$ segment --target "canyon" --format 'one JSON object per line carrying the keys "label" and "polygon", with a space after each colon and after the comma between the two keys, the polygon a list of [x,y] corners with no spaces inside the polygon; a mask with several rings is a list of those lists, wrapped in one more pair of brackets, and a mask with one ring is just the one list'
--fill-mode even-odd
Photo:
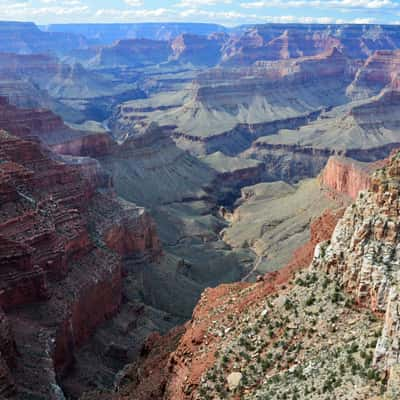
{"label": "canyon", "polygon": [[32,23],[0,23],[0,201],[0,397],[7,399],[76,400],[259,398],[362,399],[395,399],[398,391],[397,253],[400,127],[399,57],[400,31],[397,26],[270,24],[229,28],[210,24],[82,24],[37,26]]}
{"label": "canyon", "polygon": [[[399,167],[399,154],[396,150],[391,157],[380,165],[372,175],[370,182],[345,211],[326,212],[312,224],[310,242],[300,250],[286,266],[278,271],[268,273],[256,283],[237,283],[206,290],[202,295],[190,321],[179,330],[172,331],[164,337],[154,335],[148,339],[139,362],[125,368],[123,378],[119,379],[116,394],[88,394],[84,399],[100,398],[105,399],[159,398],[168,399],[200,399],[221,396],[228,398],[279,398],[282,394],[307,398],[322,398],[326,395],[348,399],[396,399],[399,392],[397,353],[396,278],[391,274],[397,261],[395,247],[397,235]],[[329,176],[340,164],[351,173],[356,169],[348,160],[332,159],[324,173]],[[161,365],[162,371],[152,372]],[[382,390],[387,393],[381,398]]]}

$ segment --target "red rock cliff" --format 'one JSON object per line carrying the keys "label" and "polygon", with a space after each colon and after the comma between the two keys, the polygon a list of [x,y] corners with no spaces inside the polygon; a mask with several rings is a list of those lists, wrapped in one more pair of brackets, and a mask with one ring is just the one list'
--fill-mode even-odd
{"label": "red rock cliff", "polygon": [[327,189],[333,197],[339,197],[344,196],[354,200],[360,191],[369,188],[371,181],[371,172],[374,168],[374,166],[370,164],[362,163],[343,157],[333,156],[330,157],[326,166],[320,176],[321,186]]}
{"label": "red rock cliff", "polygon": [[75,349],[85,343],[97,326],[115,314],[120,307],[122,288],[122,257],[145,256],[153,260],[160,256],[161,250],[154,223],[147,213],[133,204],[121,201],[112,190],[111,183],[94,160],[68,158],[62,159],[43,147],[39,141],[22,139],[0,130],[0,307],[4,308],[15,332],[18,355],[14,367],[7,356],[6,363],[0,365],[0,378],[12,387],[8,371],[15,377],[17,387],[21,394],[34,393],[40,398],[53,399],[57,373],[61,373],[72,363]]}
{"label": "red rock cliff", "polygon": [[10,104],[6,98],[0,96],[0,128],[21,138],[29,138],[35,136],[48,145],[57,153],[76,156],[91,156],[89,157],[103,156],[110,153],[113,143],[111,137],[105,133],[87,132],[73,129],[67,126],[60,117],[49,110],[41,109],[31,109],[19,108]]}

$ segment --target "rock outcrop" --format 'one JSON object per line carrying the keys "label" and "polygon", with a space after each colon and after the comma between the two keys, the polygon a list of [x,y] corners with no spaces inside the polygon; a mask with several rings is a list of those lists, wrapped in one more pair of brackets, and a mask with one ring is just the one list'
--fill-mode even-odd
{"label": "rock outcrop", "polygon": [[167,61],[172,52],[170,44],[166,41],[161,41],[145,39],[126,39],[124,40],[120,40],[111,46],[101,48],[93,59],[88,62],[92,65],[107,67],[123,67],[121,66],[138,67],[153,64],[158,64]]}
{"label": "rock outcrop", "polygon": [[378,94],[383,88],[388,87],[394,88],[397,86],[398,78],[400,71],[400,53],[397,49],[392,51],[386,50],[378,50],[366,60],[364,65],[359,69],[353,82],[349,87],[348,92],[353,97],[358,98],[369,97],[369,96]]}
{"label": "rock outcrop", "polygon": [[225,45],[222,57],[224,63],[230,65],[250,65],[259,60],[276,60],[315,55],[336,47],[343,51],[347,56],[357,59],[369,57],[375,50],[392,49],[397,48],[399,41],[398,31],[393,27],[387,27],[375,25],[366,26],[358,25],[333,26],[329,25],[279,24],[265,24],[249,28],[240,35],[233,36],[229,42]]}
{"label": "rock outcrop", "polygon": [[370,190],[360,193],[355,203],[347,209],[343,217],[337,226],[330,242],[324,242],[317,247],[312,265],[313,269],[322,269],[335,277],[347,290],[351,292],[359,303],[381,314],[386,313],[384,328],[375,352],[375,364],[389,373],[392,367],[399,362],[397,339],[398,333],[397,329],[398,271],[398,256],[397,252],[399,215],[399,199],[400,159],[397,152],[391,159],[386,167],[377,170],[373,177]]}
{"label": "rock outcrop", "polygon": [[[399,358],[398,341],[398,240],[400,155],[396,152],[384,167],[375,171],[368,190],[361,191],[355,203],[349,206],[334,229],[339,214],[335,216],[328,212],[314,223],[310,245],[284,269],[265,276],[259,283],[226,285],[205,292],[195,310],[192,319],[185,327],[185,332],[168,359],[157,351],[158,345],[150,342],[140,366],[126,368],[124,378],[119,382],[117,399],[131,399],[138,392],[141,399],[149,399],[156,394],[162,399],[201,399],[207,396],[219,395],[233,399],[240,395],[247,399],[265,396],[276,399],[277,393],[321,400],[328,393],[337,398],[352,399],[369,399],[386,392],[384,399],[395,399],[399,390],[398,373]],[[149,370],[157,358],[166,368],[157,376],[152,387]],[[316,247],[309,271],[295,272],[310,261],[311,248],[322,240]],[[176,332],[166,339],[173,347],[177,340]],[[233,388],[231,378],[234,372],[241,382]],[[357,379],[357,386],[346,384]]]}
{"label": "rock outcrop", "polygon": [[[0,94],[10,94],[11,104],[48,105],[55,113],[41,109],[19,109],[0,98],[0,128],[12,134],[0,133],[0,308],[0,362],[0,398],[19,392],[22,396],[50,400],[79,396],[86,388],[111,388],[117,370],[137,356],[146,335],[155,330],[163,333],[189,316],[203,288],[254,277],[258,284],[239,283],[205,291],[190,321],[163,338],[154,333],[144,346],[140,363],[117,375],[115,398],[201,399],[210,398],[299,398],[321,399],[327,397],[360,400],[379,393],[387,373],[394,394],[398,360],[397,271],[397,157],[371,180],[368,173],[377,167],[344,158],[373,161],[399,145],[399,111],[398,29],[383,26],[268,25],[237,29],[232,37],[224,33],[201,36],[184,27],[167,24],[155,32],[155,26],[123,26],[123,41],[109,42],[118,27],[76,26],[64,29],[100,34],[89,41],[101,47],[77,48],[61,61],[53,56],[35,54],[49,33],[35,34],[38,44],[21,42],[0,45],[21,47],[24,54],[0,53]],[[330,241],[319,245],[312,261],[316,243],[329,239],[341,211],[328,210],[314,220],[332,199],[325,199],[325,192],[345,204],[357,198],[358,190],[367,190],[345,214]],[[245,190],[240,209],[228,217],[243,223],[229,235],[226,217],[244,185],[263,183]],[[331,156],[320,178],[322,191],[315,179],[308,186],[298,180],[317,175]],[[165,247],[162,252],[155,223],[146,211],[131,202],[150,207]],[[369,329],[380,332],[377,347]],[[257,271],[275,271],[279,271],[255,278]],[[313,261],[311,271],[298,271]],[[138,32],[153,38],[135,39]],[[67,126],[58,115],[69,115]],[[32,26],[19,27],[31,32]]]}
{"label": "rock outcrop", "polygon": [[108,110],[121,98],[137,98],[143,96],[143,92],[137,88],[137,83],[122,82],[120,78],[114,80],[98,71],[90,71],[78,62],[67,63],[50,54],[45,52],[45,54],[26,54],[4,53],[0,54],[0,94],[8,96],[13,104],[31,107],[49,107],[54,111],[62,115],[67,121],[80,123],[86,120],[94,120],[101,121],[107,117]]}
{"label": "rock outcrop", "polygon": [[73,129],[66,125],[61,117],[49,110],[41,109],[20,108],[10,104],[6,97],[0,97],[0,128],[21,138],[26,138],[37,137],[39,140],[48,145],[56,152],[60,154],[75,156],[94,157],[100,157],[109,154],[112,150],[114,143],[111,137],[105,133],[99,133]]}
{"label": "rock outcrop", "polygon": [[204,37],[195,35],[183,34],[174,39],[171,45],[173,53],[170,58],[171,62],[173,60],[184,64],[187,63],[198,66],[206,66],[211,67],[216,65],[219,63],[221,55],[221,50],[224,42],[228,37],[225,35],[211,35],[208,37]]}
{"label": "rock outcrop", "polygon": [[54,33],[44,32],[37,27],[33,22],[11,22],[2,21],[0,25],[0,51],[3,53],[17,53],[21,54],[40,53],[54,52],[58,54],[64,54],[73,49],[87,46],[87,42],[84,36],[78,34],[61,32]]}
{"label": "rock outcrop", "polygon": [[[195,309],[190,322],[162,337],[156,334],[149,337],[143,348],[141,357],[136,363],[125,368],[117,383],[118,393],[112,394],[103,394],[105,400],[150,399],[154,398],[165,399],[179,399],[200,398],[198,388],[203,373],[209,368],[215,364],[218,353],[213,351],[226,340],[226,336],[234,332],[234,328],[225,326],[221,331],[214,334],[210,333],[210,327],[218,325],[222,316],[213,312],[222,305],[225,315],[232,315],[228,319],[233,321],[248,309],[253,307],[281,290],[282,285],[287,284],[292,274],[296,271],[307,266],[311,262],[316,244],[330,237],[338,220],[342,216],[342,211],[333,212],[328,210],[312,223],[310,241],[296,252],[288,265],[284,268],[276,272],[268,274],[263,278],[265,283],[259,284],[249,284],[245,283],[221,286],[215,289],[209,289],[203,294],[199,303]],[[102,398],[100,393],[92,393],[82,397],[86,400]],[[242,292],[246,293],[243,297],[238,293]]]}
{"label": "rock outcrop", "polygon": [[[111,154],[112,150],[116,148],[115,143],[109,135],[105,133],[93,133],[81,131],[75,131],[74,129],[72,137],[61,139],[60,135],[56,135],[56,140],[62,143],[54,143],[49,146],[58,154],[76,156],[91,157],[96,158],[105,156]],[[43,135],[39,133],[39,137],[43,138]]]}
{"label": "rock outcrop", "polygon": [[369,163],[362,163],[348,158],[336,156],[330,157],[326,166],[321,173],[319,178],[322,186],[328,190],[333,197],[347,197],[353,200],[357,198],[359,191],[367,190],[370,186],[371,180],[371,174],[374,169],[378,168],[378,165]]}
{"label": "rock outcrop", "polygon": [[228,155],[236,155],[250,147],[253,141],[262,136],[274,135],[280,130],[297,129],[319,118],[323,111],[347,102],[346,89],[354,78],[355,70],[353,62],[335,48],[330,51],[317,56],[274,62],[261,62],[254,66],[246,68],[216,68],[200,73],[192,84],[174,96],[168,106],[157,107],[157,94],[145,100],[130,101],[122,105],[113,119],[113,126],[128,136],[140,135],[153,121],[164,127],[174,126],[174,138],[179,146],[196,154],[209,154],[220,151]]}
{"label": "rock outcrop", "polygon": [[146,212],[131,203],[124,202],[114,195],[109,181],[93,159],[62,159],[41,145],[39,141],[31,139],[20,139],[1,130],[0,135],[0,272],[1,276],[0,305],[5,311],[14,332],[18,356],[12,353],[12,338],[5,329],[3,314],[1,319],[0,354],[5,363],[1,362],[1,390],[11,390],[12,382],[9,378],[13,376],[19,394],[35,396],[39,399],[59,399],[62,393],[57,384],[57,375],[62,374],[73,362],[75,350],[84,344],[101,323],[116,314],[120,307],[122,295],[122,259],[126,257],[157,259],[161,251],[154,224]]}

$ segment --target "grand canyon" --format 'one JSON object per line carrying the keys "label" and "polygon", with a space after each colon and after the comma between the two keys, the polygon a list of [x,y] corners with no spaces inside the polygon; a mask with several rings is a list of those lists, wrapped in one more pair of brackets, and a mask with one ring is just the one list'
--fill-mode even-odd
{"label": "grand canyon", "polygon": [[400,26],[381,24],[296,24],[270,23],[226,27],[218,24],[194,23],[39,24],[0,21],[0,398],[15,400],[279,400],[400,400]]}

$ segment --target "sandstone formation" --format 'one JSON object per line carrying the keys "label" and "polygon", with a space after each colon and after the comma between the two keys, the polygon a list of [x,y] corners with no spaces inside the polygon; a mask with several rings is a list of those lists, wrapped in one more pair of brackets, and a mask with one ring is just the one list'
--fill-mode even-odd
{"label": "sandstone formation", "polygon": [[392,366],[398,363],[396,338],[398,334],[396,330],[397,270],[397,260],[396,245],[397,241],[398,207],[399,159],[397,152],[391,159],[388,166],[378,170],[374,175],[370,190],[366,192],[361,192],[355,204],[348,209],[336,228],[331,241],[323,243],[317,247],[312,267],[318,269],[322,269],[333,275],[345,288],[351,292],[359,303],[364,305],[379,313],[386,313],[384,328],[376,349],[374,361],[377,366],[390,373]]}
{"label": "sandstone formation", "polygon": [[182,34],[188,34],[206,36],[218,32],[226,32],[227,28],[217,24],[197,23],[126,23],[104,24],[95,23],[91,24],[51,24],[44,27],[45,31],[53,33],[60,32],[66,32],[70,34],[81,35],[89,39],[91,43],[110,45],[118,40],[125,39],[145,39],[162,41],[169,41]]}
{"label": "sandstone formation", "polygon": [[130,39],[128,40],[120,40],[111,46],[101,48],[94,58],[88,62],[92,65],[107,67],[124,67],[122,66],[138,67],[153,64],[158,64],[162,62],[166,62],[172,51],[168,41],[160,41],[145,39]]}
{"label": "sandstone formation", "polygon": [[222,58],[225,63],[231,65],[237,64],[248,65],[260,60],[273,60],[315,55],[331,49],[337,47],[350,57],[356,59],[369,57],[375,50],[386,49],[394,49],[398,47],[399,39],[397,30],[393,27],[386,27],[375,25],[364,26],[360,25],[351,25],[341,26],[294,24],[287,25],[283,24],[266,24],[247,29],[242,34],[232,38],[225,46]]}
{"label": "sandstone formation", "polygon": [[220,59],[222,45],[226,39],[226,35],[211,35],[208,37],[187,34],[183,34],[174,39],[171,45],[173,53],[170,60],[178,61],[183,64],[188,63],[198,66],[207,66],[211,67],[217,65]]}
{"label": "sandstone formation", "polygon": [[[110,136],[104,133],[89,132],[73,130],[68,130],[72,134],[62,136],[58,133],[54,138],[47,136],[51,141],[49,144],[54,151],[59,154],[74,156],[95,157],[93,158],[109,155],[115,147],[115,144]],[[46,136],[41,131],[38,136],[42,139],[46,140]],[[61,143],[54,143],[54,141],[61,141]]]}
{"label": "sandstone formation", "polygon": [[[135,83],[122,82],[118,79],[110,82],[110,77],[97,71],[90,71],[77,62],[65,63],[53,55],[45,54],[28,54],[0,53],[0,93],[4,93],[15,104],[24,106],[49,107],[54,111],[61,113],[65,119],[74,122],[82,122],[82,120],[103,119],[108,108],[120,98],[137,98],[143,95]],[[36,99],[30,89],[40,95]],[[27,100],[19,99],[26,96]]]}
{"label": "sandstone formation", "polygon": [[396,84],[400,70],[400,52],[397,50],[390,51],[386,50],[380,50],[371,55],[357,73],[354,81],[349,88],[349,93],[354,97],[367,97],[378,94],[384,87],[396,87]]}
{"label": "sandstone formation", "polygon": [[374,167],[377,168],[374,164],[362,163],[356,161],[348,158],[334,156],[329,158],[328,162],[321,174],[319,178],[322,186],[328,189],[332,196],[346,196],[353,200],[357,198],[359,192],[365,190],[369,189],[371,181],[371,174]]}
{"label": "sandstone formation", "polygon": [[[313,223],[311,241],[302,252],[302,256],[295,258],[288,266],[277,272],[269,274],[265,277],[263,283],[250,285],[244,284],[225,285],[215,289],[209,289],[203,295],[193,314],[192,320],[187,324],[180,340],[182,330],[172,331],[164,337],[154,336],[150,337],[143,350],[142,357],[136,365],[129,366],[125,369],[124,374],[118,385],[118,394],[103,394],[104,399],[131,399],[135,398],[146,399],[156,398],[171,399],[197,398],[201,392],[197,390],[203,372],[213,365],[219,355],[215,350],[221,343],[228,342],[231,334],[237,335],[237,331],[230,323],[238,319],[242,313],[246,314],[244,310],[256,307],[267,298],[281,289],[281,285],[286,283],[293,272],[305,266],[311,261],[315,244],[321,240],[329,238],[340,215],[333,215],[328,212]],[[219,332],[212,327],[219,326],[220,318],[225,320],[224,326]],[[84,399],[100,398],[98,394],[87,395]],[[214,311],[220,309],[221,305],[225,316]],[[266,312],[261,309],[263,317]]]}
{"label": "sandstone formation", "polygon": [[[349,25],[267,25],[229,29],[213,25],[159,24],[85,25],[49,26],[41,32],[32,24],[0,24],[0,51],[0,137],[0,397],[48,399],[78,398],[84,391],[97,390],[86,399],[206,399],[211,398],[368,399],[387,389],[386,398],[396,398],[398,392],[397,243],[398,156],[371,179],[370,172],[386,164],[372,163],[399,147],[400,106],[398,65],[400,38],[397,27]],[[342,207],[354,200],[332,235]],[[13,44],[6,33],[11,29],[15,31]],[[311,271],[300,271],[312,262]],[[118,392],[107,393],[114,385]],[[64,29],[70,33],[50,33]]]}
{"label": "sandstone formation", "polygon": [[34,23],[28,22],[11,22],[2,21],[0,24],[0,34],[1,42],[0,51],[4,53],[10,52],[22,54],[39,53],[50,53],[55,52],[60,54],[64,54],[73,49],[86,46],[87,44],[86,40],[83,36],[65,32],[49,33],[41,31]]}
{"label": "sandstone formation", "polygon": [[[56,375],[62,373],[73,363],[74,351],[85,343],[98,326],[117,312],[121,304],[122,284],[122,258],[147,255],[152,259],[159,257],[160,247],[152,221],[143,209],[119,200],[113,193],[108,180],[103,178],[98,166],[85,167],[90,160],[69,164],[42,147],[38,141],[20,139],[1,130],[0,166],[1,207],[0,236],[1,247],[0,256],[1,276],[0,305],[5,311],[14,331],[18,358],[11,352],[13,340],[10,331],[4,328],[7,318],[2,314],[1,325],[2,345],[9,344],[0,349],[2,357],[2,390],[9,391],[12,386],[11,375],[15,378],[18,393],[42,399],[60,398],[61,391],[57,385]],[[114,233],[118,237],[122,231],[124,236],[123,245],[115,245]],[[38,363],[38,369],[31,368]]]}
{"label": "sandstone formation", "polygon": [[[174,136],[179,146],[198,154],[209,154],[220,150],[229,155],[235,155],[249,147],[258,137],[271,135],[282,129],[295,129],[318,118],[323,110],[347,102],[346,87],[352,80],[355,72],[352,62],[337,50],[333,50],[318,56],[280,62],[263,64],[243,69],[232,69],[216,68],[200,74],[192,85],[188,94],[188,87],[177,93],[169,100],[168,107],[160,108],[150,105],[157,100],[151,97],[147,100],[132,101],[125,103],[116,116],[119,131],[123,129],[130,135],[141,133],[153,120],[162,126],[176,126]],[[297,97],[302,98],[301,102],[297,101]]]}
{"label": "sandstone formation", "polygon": [[4,97],[0,97],[0,128],[22,138],[27,138],[36,137],[48,145],[55,151],[60,154],[76,156],[87,156],[91,157],[102,156],[109,154],[113,147],[113,142],[110,136],[104,133],[99,133],[79,130],[71,128],[65,124],[61,117],[49,110],[41,109],[29,109],[19,108],[13,105]]}
{"label": "sandstone formation", "polygon": [[40,136],[41,139],[46,142],[63,140],[64,137],[72,136],[74,132],[66,126],[61,118],[48,110],[22,109],[12,105],[8,102],[7,98],[3,97],[0,100],[0,128],[22,138],[33,136]]}

